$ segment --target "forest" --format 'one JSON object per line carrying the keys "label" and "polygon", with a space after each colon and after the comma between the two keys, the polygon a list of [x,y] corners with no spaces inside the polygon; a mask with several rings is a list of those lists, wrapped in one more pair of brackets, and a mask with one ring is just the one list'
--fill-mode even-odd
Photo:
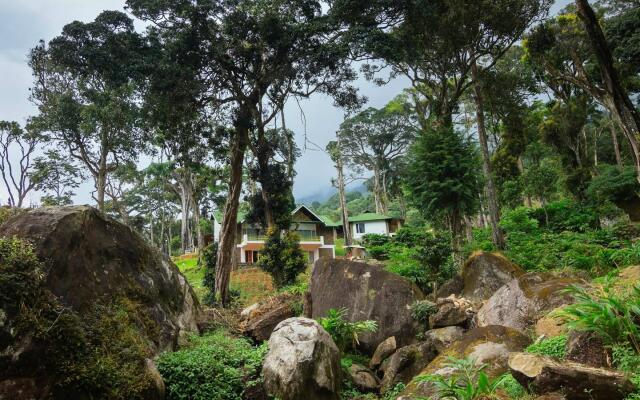
{"label": "forest", "polygon": [[[87,23],[70,18],[58,35],[33,44],[26,59],[33,78],[28,97],[38,110],[24,122],[0,121],[0,169],[3,203],[0,212],[0,399],[278,399],[282,400],[393,399],[640,399],[640,202],[640,3],[636,0],[366,0],[127,0],[123,10],[106,10]],[[301,117],[286,106],[320,96],[330,99],[343,120],[329,142],[319,145],[286,122]],[[332,186],[329,198],[297,204],[294,192],[302,156],[310,147],[328,157],[332,172],[319,185]],[[382,107],[372,107],[358,84],[364,81],[381,88],[399,80],[407,85]],[[384,231],[363,231],[367,220],[386,221]],[[78,198],[91,198],[91,207],[78,206]]]}

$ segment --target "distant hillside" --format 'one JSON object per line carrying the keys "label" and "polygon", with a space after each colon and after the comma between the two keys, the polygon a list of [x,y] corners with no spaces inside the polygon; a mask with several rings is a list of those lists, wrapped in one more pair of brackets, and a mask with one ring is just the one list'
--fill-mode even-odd
{"label": "distant hillside", "polygon": [[[303,204],[308,206],[312,206],[313,202],[324,203],[330,199],[337,194],[337,190],[331,186],[326,186],[317,190],[315,193],[296,198],[296,204]],[[358,192],[363,194],[369,192],[364,184],[359,184],[347,189],[347,193]]]}

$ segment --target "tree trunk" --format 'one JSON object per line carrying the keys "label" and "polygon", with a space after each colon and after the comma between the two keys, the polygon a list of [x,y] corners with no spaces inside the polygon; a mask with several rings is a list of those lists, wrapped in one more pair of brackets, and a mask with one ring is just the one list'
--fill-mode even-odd
{"label": "tree trunk", "polygon": [[486,188],[488,208],[492,230],[492,240],[497,249],[502,250],[506,247],[503,233],[499,225],[500,219],[500,209],[492,173],[492,169],[489,151],[484,117],[483,100],[479,82],[477,65],[475,62],[472,66],[472,77],[474,81],[474,85],[476,109],[477,127],[482,157],[483,170],[486,180]]}
{"label": "tree trunk", "polygon": [[224,208],[224,214],[221,226],[219,245],[217,254],[216,267],[215,294],[223,306],[229,305],[229,288],[230,274],[233,267],[233,262],[236,245],[237,215],[239,204],[239,200],[242,189],[243,165],[245,153],[248,142],[248,125],[251,113],[241,110],[236,123],[234,139],[233,137],[230,150],[230,178],[228,188],[228,196]]}
{"label": "tree trunk", "polygon": [[178,184],[180,187],[181,211],[181,250],[184,255],[189,245],[190,240],[189,227],[189,222],[188,224],[191,199],[190,201],[191,188],[190,189],[188,172],[184,169],[180,172]]}
{"label": "tree trunk", "polygon": [[336,161],[337,179],[339,198],[341,213],[345,243],[346,246],[350,246],[352,243],[352,237],[350,228],[348,220],[348,213],[345,190],[344,173],[342,158],[342,154],[340,148],[340,142],[338,142],[338,153]]}
{"label": "tree trunk", "polygon": [[197,200],[193,194],[191,197],[191,207],[193,211],[194,226],[196,231],[197,249],[198,254],[201,254],[202,250],[204,247],[204,234],[201,228],[200,223],[201,216],[199,206]]}
{"label": "tree trunk", "polygon": [[615,124],[611,120],[610,129],[611,137],[615,155],[616,163],[619,169],[623,168],[621,153],[618,141],[617,134],[615,127]]}
{"label": "tree trunk", "polygon": [[373,190],[374,194],[374,200],[377,214],[385,214],[385,208],[382,197],[383,195],[381,186],[382,186],[380,178],[380,170],[376,165],[374,168],[374,177],[373,175],[374,186]]}
{"label": "tree trunk", "polygon": [[105,195],[107,174],[106,150],[104,145],[101,146],[100,158],[98,168],[98,173],[96,179],[97,201],[98,208],[100,212],[104,212]]}
{"label": "tree trunk", "polygon": [[621,84],[618,73],[614,65],[614,60],[594,11],[587,0],[575,0],[575,2],[579,16],[583,22],[587,33],[590,39],[592,47],[597,59],[605,90],[611,97],[613,109],[611,110],[631,144],[634,155],[637,174],[637,179],[640,183],[640,156],[638,142],[640,138],[640,116],[630,99],[626,91]]}

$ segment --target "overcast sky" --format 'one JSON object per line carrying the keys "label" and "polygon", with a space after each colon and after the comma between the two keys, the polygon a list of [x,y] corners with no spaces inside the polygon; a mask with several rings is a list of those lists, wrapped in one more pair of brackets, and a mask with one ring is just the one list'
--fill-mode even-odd
{"label": "overcast sky", "polygon": [[[125,0],[0,0],[0,120],[19,121],[22,125],[29,116],[35,113],[35,108],[28,100],[30,86],[32,81],[31,72],[27,64],[27,56],[29,49],[35,46],[40,39],[48,41],[60,33],[63,26],[74,20],[87,22],[92,20],[102,11],[108,9],[123,10]],[[286,108],[287,126],[296,132],[299,146],[303,149],[303,154],[296,164],[297,176],[294,192],[298,198],[326,191],[330,185],[330,180],[334,173],[333,167],[327,155],[310,147],[305,150],[305,134],[309,140],[323,148],[327,142],[334,138],[335,132],[343,118],[342,111],[333,107],[331,99],[318,95],[299,104],[290,102]],[[369,98],[369,106],[380,107],[397,95],[406,85],[405,80],[396,80],[385,86],[378,87],[360,78],[357,84],[362,94]],[[81,187],[76,202],[81,203],[90,202],[89,191],[93,185],[88,183]],[[0,188],[0,202],[5,205],[7,196],[4,188]],[[37,202],[39,195],[33,194],[32,201]],[[570,0],[562,0],[557,3],[566,3]]]}

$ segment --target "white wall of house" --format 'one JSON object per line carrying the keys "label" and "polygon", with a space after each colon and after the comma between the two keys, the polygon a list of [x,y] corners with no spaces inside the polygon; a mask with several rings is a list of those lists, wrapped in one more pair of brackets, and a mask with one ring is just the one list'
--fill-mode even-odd
{"label": "white wall of house", "polygon": [[365,229],[363,233],[358,233],[356,227],[357,222],[350,223],[351,230],[353,238],[357,240],[361,239],[364,235],[369,234],[379,234],[388,235],[388,226],[387,221],[384,220],[372,221],[359,222],[363,224]]}
{"label": "white wall of house", "polygon": [[221,228],[221,224],[214,218],[213,225],[213,230],[214,240],[215,242],[219,242]]}

